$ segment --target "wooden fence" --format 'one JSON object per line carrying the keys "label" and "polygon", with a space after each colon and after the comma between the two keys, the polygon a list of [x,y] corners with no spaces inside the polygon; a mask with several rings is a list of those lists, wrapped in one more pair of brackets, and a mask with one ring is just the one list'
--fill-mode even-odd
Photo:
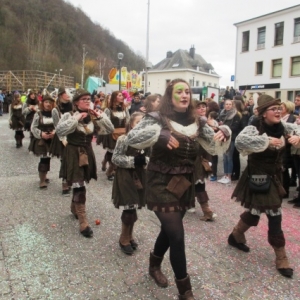
{"label": "wooden fence", "polygon": [[18,90],[19,91],[25,91],[28,89],[34,89],[39,90],[45,88],[51,90],[60,86],[63,86],[67,88],[74,88],[75,86],[74,77],[53,73],[46,72],[35,70],[15,70],[1,71],[0,69],[0,88],[10,91]]}

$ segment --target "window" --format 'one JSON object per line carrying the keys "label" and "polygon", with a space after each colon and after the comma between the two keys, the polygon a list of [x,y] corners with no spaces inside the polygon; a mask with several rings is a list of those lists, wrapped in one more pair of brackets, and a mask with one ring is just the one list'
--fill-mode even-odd
{"label": "window", "polygon": [[197,79],[196,83],[196,87],[199,87],[199,81]]}
{"label": "window", "polygon": [[245,31],[244,33],[243,31],[242,40],[242,52],[250,51],[249,50],[249,43],[250,31]]}
{"label": "window", "polygon": [[300,18],[296,18],[294,21],[294,43],[299,42],[300,42]]}
{"label": "window", "polygon": [[214,83],[214,87],[217,87],[217,85],[218,84]]}
{"label": "window", "polygon": [[292,91],[288,91],[287,96],[288,94],[287,98],[289,101],[293,101],[294,99],[294,92]]}
{"label": "window", "polygon": [[274,46],[281,45],[283,45],[284,26],[284,22],[280,22],[275,24],[275,37]]}
{"label": "window", "polygon": [[265,47],[265,41],[266,27],[260,27],[262,28],[258,28],[258,34],[257,45],[257,49],[264,49]]}
{"label": "window", "polygon": [[262,61],[260,62],[256,62],[256,75],[262,75],[263,73],[263,62]]}
{"label": "window", "polygon": [[272,60],[272,77],[281,77],[282,71],[282,59],[278,59],[276,60]]}
{"label": "window", "polygon": [[202,84],[203,87],[206,86],[206,82],[203,81]]}
{"label": "window", "polygon": [[281,91],[276,91],[275,94],[275,98],[280,99],[281,97]]}
{"label": "window", "polygon": [[291,60],[291,76],[300,76],[300,56],[296,56],[298,57],[292,57]]}
{"label": "window", "polygon": [[211,83],[208,83],[208,86],[211,86]]}

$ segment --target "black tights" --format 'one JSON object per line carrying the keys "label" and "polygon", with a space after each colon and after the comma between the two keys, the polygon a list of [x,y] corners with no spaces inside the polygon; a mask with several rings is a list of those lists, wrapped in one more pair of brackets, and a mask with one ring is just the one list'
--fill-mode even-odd
{"label": "black tights", "polygon": [[182,220],[185,214],[185,210],[184,212],[171,212],[167,213],[161,212],[154,212],[160,221],[161,225],[161,230],[159,234],[155,243],[154,250],[154,255],[162,258],[170,247],[170,260],[172,268],[175,274],[176,279],[180,280],[180,279],[186,278],[187,274],[184,237],[184,229]]}

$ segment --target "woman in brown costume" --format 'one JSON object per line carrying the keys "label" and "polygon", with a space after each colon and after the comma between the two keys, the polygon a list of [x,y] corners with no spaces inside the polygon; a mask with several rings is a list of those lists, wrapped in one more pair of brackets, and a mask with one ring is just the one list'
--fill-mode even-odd
{"label": "woman in brown costume", "polygon": [[9,120],[9,124],[11,129],[15,130],[16,149],[22,147],[22,140],[24,137],[23,128],[25,124],[25,118],[23,114],[22,113],[22,106],[21,98],[19,93],[16,93],[12,96],[14,97],[12,102],[9,108],[9,113],[10,117]]}
{"label": "woman in brown costume", "polygon": [[[24,130],[26,131],[30,131],[31,127],[31,125],[35,112],[38,111],[39,106],[39,102],[37,98],[36,93],[32,90],[30,90],[29,95],[28,93],[27,99],[23,106],[22,111],[23,114],[25,118],[25,123]],[[32,139],[32,134],[30,136]]]}
{"label": "woman in brown costume", "polygon": [[31,126],[31,132],[33,136],[31,139],[29,147],[29,151],[33,152],[36,155],[41,157],[38,167],[40,182],[40,189],[46,189],[50,179],[47,179],[47,172],[50,171],[50,160],[49,153],[50,145],[55,133],[53,121],[51,113],[52,110],[55,106],[55,100],[46,94],[43,98],[39,106],[39,110],[34,115],[33,120]]}
{"label": "woman in brown costume", "polygon": [[[134,224],[137,220],[137,208],[141,208],[145,206],[145,201],[144,197],[145,189],[145,167],[148,161],[146,154],[149,154],[147,150],[139,150],[126,145],[124,142],[126,135],[124,135],[119,137],[113,154],[112,161],[117,167],[113,184],[112,195],[113,204],[117,208],[123,207],[123,210],[121,218],[122,222],[122,230],[119,242],[120,247],[123,252],[129,255],[133,254],[133,252],[139,246],[133,238],[133,230]],[[131,115],[129,122],[126,127],[126,133],[127,133],[138,124],[144,115],[142,112],[136,112]]]}
{"label": "woman in brown costume", "polygon": [[107,150],[103,161],[102,162],[102,170],[104,170],[107,162],[108,162],[109,166],[106,171],[106,175],[108,180],[112,181],[114,177],[115,167],[111,160],[112,159],[113,151],[115,147],[117,138],[121,135],[125,133],[125,128],[126,124],[129,120],[130,116],[128,110],[124,104],[124,98],[121,91],[114,91],[111,96],[108,108],[105,109],[104,112],[108,117],[111,121],[114,127],[114,132],[111,134],[103,136],[102,140],[103,148]]}
{"label": "woman in brown costume", "polygon": [[[51,155],[61,159],[61,165],[59,174],[59,178],[62,178],[62,195],[66,196],[70,195],[70,189],[66,180],[63,176],[62,166],[62,162],[64,150],[67,144],[67,140],[65,136],[59,138],[57,134],[55,134],[50,147],[50,153]],[[64,114],[68,112],[72,112],[73,108],[72,102],[70,101],[70,97],[67,93],[64,87],[60,87],[58,91],[58,98],[56,103],[56,107],[52,111],[52,116],[55,128],[56,128],[58,123],[62,116]]]}
{"label": "woman in brown costume", "polygon": [[[211,154],[215,154],[217,150],[225,152],[230,142],[230,129],[226,126],[220,126],[220,130],[215,134],[212,128],[205,124],[200,124],[191,101],[191,90],[187,82],[182,79],[175,79],[170,82],[161,101],[159,112],[153,112],[146,115],[137,126],[130,131],[125,139],[125,143],[134,148],[141,149],[152,147],[149,163],[147,167],[146,186],[145,196],[148,209],[154,211],[161,224],[161,230],[156,240],[153,252],[150,253],[150,260],[149,273],[160,287],[168,287],[168,280],[161,271],[161,264],[165,253],[170,247],[170,260],[175,276],[175,280],[179,293],[179,299],[194,299],[189,276],[187,272],[184,237],[183,218],[187,209],[195,206],[194,165],[197,156],[199,144]],[[224,139],[228,140],[222,143]]]}
{"label": "woman in brown costume", "polygon": [[65,148],[62,169],[63,177],[67,180],[68,186],[72,186],[73,190],[73,195],[71,203],[71,211],[74,216],[79,219],[80,229],[80,233],[86,237],[92,237],[93,232],[87,221],[86,214],[86,185],[92,178],[97,180],[97,173],[95,156],[91,144],[95,127],[99,131],[103,134],[107,134],[113,132],[113,125],[105,114],[100,111],[90,110],[91,94],[83,89],[79,89],[74,93],[73,102],[75,113],[70,112],[63,114],[56,128],[56,132],[59,138],[67,137],[67,144]]}
{"label": "woman in brown costume", "polygon": [[285,238],[281,227],[282,219],[282,198],[285,194],[285,190],[282,186],[282,160],[287,142],[295,146],[299,145],[300,132],[296,125],[288,123],[282,122],[280,114],[281,110],[280,103],[280,99],[275,99],[268,95],[261,95],[258,99],[258,117],[237,136],[236,141],[236,146],[242,155],[248,155],[248,164],[234,191],[232,196],[237,198],[246,209],[240,216],[239,221],[228,238],[229,245],[248,253],[250,250],[246,243],[245,232],[252,226],[257,226],[259,222],[261,213],[265,213],[268,219],[268,241],[275,251],[276,261],[275,259],[276,267],[280,274],[287,277],[292,277],[293,270],[290,266],[285,250]]}

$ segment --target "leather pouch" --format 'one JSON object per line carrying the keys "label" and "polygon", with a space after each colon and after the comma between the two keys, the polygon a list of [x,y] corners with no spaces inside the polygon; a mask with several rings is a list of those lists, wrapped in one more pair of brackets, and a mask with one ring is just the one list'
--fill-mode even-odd
{"label": "leather pouch", "polygon": [[134,184],[137,189],[138,190],[144,189],[143,188],[143,186],[141,182],[136,173],[135,171],[133,174],[133,180]]}
{"label": "leather pouch", "polygon": [[81,150],[79,150],[79,167],[87,166],[89,164],[88,162],[88,158],[87,153]]}
{"label": "leather pouch", "polygon": [[208,160],[204,158],[202,158],[201,161],[202,165],[204,168],[206,172],[210,172],[211,173],[212,171],[211,166]]}
{"label": "leather pouch", "polygon": [[187,180],[184,176],[180,175],[174,175],[168,184],[166,188],[169,192],[170,192],[178,199],[180,199],[186,191],[191,185],[191,182]]}
{"label": "leather pouch", "polygon": [[253,193],[260,193],[265,194],[263,193],[268,193],[270,189],[271,179],[269,175],[250,175],[249,178],[249,190]]}
{"label": "leather pouch", "polygon": [[119,136],[124,135],[126,132],[125,128],[115,128],[112,134],[112,138],[115,140],[117,140]]}

